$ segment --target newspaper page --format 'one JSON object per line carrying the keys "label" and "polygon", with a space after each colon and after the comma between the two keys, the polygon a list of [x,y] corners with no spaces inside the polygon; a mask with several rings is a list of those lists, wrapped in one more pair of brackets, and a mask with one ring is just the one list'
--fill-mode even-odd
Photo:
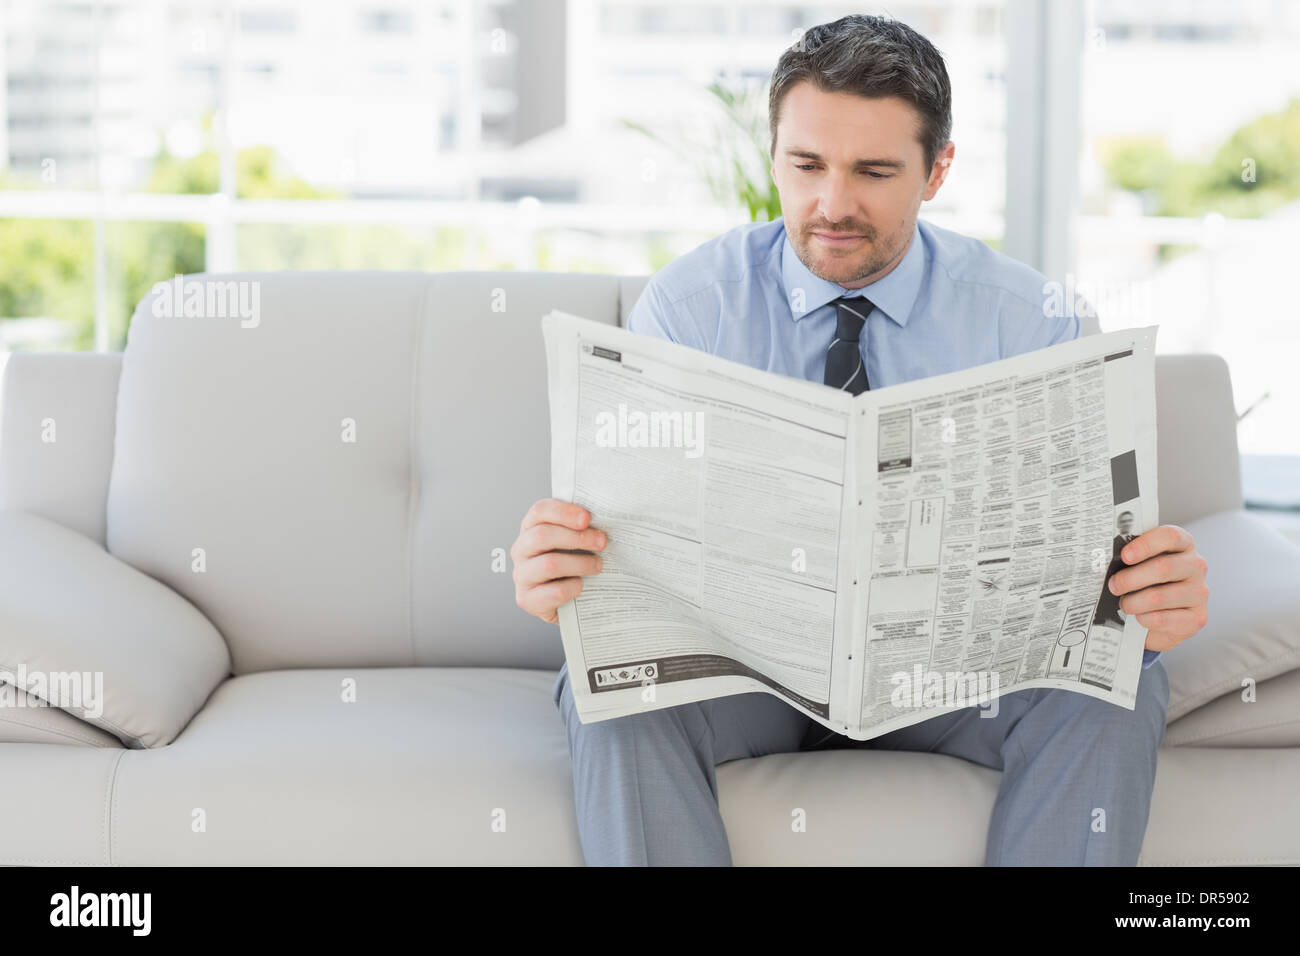
{"label": "newspaper page", "polygon": [[586,722],[756,690],[777,696],[828,728],[861,741],[973,704],[996,715],[998,696],[1030,687],[1065,688],[1133,709],[1146,631],[1105,588],[1124,542],[1157,525],[1154,362],[1155,326],[1091,336],[965,370],[850,396],[816,383],[765,372],[686,347],[553,310],[545,319],[552,435],[552,495],[585,506],[609,537],[602,573],[584,578],[584,592],[558,609],[562,639],[580,719]]}
{"label": "newspaper page", "polygon": [[973,368],[864,393],[855,399],[859,521],[864,546],[859,557],[854,684],[859,713],[848,736],[865,740],[974,703],[995,715],[998,695],[1033,687],[1070,689],[1133,709],[1147,629],[1123,612],[1105,584],[1123,564],[1118,552],[1129,539],[1157,525],[1154,350],[1157,325],[1096,335]]}
{"label": "newspaper page", "polygon": [[553,310],[542,321],[547,350],[552,437],[552,495],[587,508],[608,539],[601,573],[584,577],[583,592],[559,608],[561,634],[579,718],[587,722],[751,691],[774,694],[829,728],[846,729],[860,708],[846,711],[852,618],[851,537],[854,511],[846,506],[847,464],[853,458],[852,395],[802,380],[761,371],[693,349]]}

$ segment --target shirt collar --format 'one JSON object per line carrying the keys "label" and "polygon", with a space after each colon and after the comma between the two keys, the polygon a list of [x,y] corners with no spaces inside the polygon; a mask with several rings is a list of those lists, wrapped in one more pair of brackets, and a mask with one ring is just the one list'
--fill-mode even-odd
{"label": "shirt collar", "polygon": [[[792,317],[796,322],[815,310],[842,296],[866,296],[870,302],[901,327],[905,326],[919,291],[928,256],[917,220],[908,250],[897,266],[882,278],[860,289],[848,290],[838,284],[813,275],[795,253],[783,224],[782,229],[781,275],[787,302],[791,307]],[[796,299],[793,290],[803,290],[803,311],[795,310]]]}

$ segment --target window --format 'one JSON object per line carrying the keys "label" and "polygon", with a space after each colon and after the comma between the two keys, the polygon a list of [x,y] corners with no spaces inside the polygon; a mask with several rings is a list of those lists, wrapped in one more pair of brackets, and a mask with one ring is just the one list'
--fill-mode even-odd
{"label": "window", "polygon": [[[1300,248],[1300,73],[1294,69],[1294,51],[1300,38],[1300,15],[1280,16],[1281,6],[1254,6],[1225,1],[1149,6],[1098,0],[1089,5],[1090,30],[1085,52],[1077,277],[1109,301],[1098,304],[1102,328],[1159,324],[1157,347],[1160,352],[1205,351],[1223,355],[1230,366],[1239,416],[1238,441],[1244,455],[1300,455],[1300,385],[1293,366],[1300,351],[1300,329],[1287,302],[1295,249]],[[1223,76],[1250,76],[1249,83],[1222,83]]]}

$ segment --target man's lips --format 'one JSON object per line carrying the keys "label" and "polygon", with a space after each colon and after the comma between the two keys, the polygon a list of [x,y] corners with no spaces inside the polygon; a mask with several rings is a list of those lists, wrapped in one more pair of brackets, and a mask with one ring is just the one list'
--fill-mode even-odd
{"label": "man's lips", "polygon": [[858,234],[839,234],[819,232],[814,232],[813,235],[825,244],[833,246],[847,246],[861,241],[866,237]]}

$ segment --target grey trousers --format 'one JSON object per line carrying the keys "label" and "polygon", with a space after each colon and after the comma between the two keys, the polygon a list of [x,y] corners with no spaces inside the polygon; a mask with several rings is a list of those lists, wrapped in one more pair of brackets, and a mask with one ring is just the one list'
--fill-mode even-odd
{"label": "grey trousers", "polygon": [[[566,725],[572,765],[577,824],[587,865],[731,865],[730,849],[718,804],[715,766],[731,760],[812,749],[884,749],[941,753],[1003,771],[987,837],[985,865],[1136,865],[1147,824],[1158,750],[1164,736],[1169,689],[1163,662],[1159,659],[1141,674],[1135,711],[1077,693],[1052,689],[1023,690],[999,697],[996,717],[977,706],[946,713],[862,743],[837,734],[827,743],[830,731],[777,697],[758,691],[587,724],[579,722],[565,664],[553,685],[553,698]],[[1094,808],[1105,808],[1105,831],[1093,832]]]}

